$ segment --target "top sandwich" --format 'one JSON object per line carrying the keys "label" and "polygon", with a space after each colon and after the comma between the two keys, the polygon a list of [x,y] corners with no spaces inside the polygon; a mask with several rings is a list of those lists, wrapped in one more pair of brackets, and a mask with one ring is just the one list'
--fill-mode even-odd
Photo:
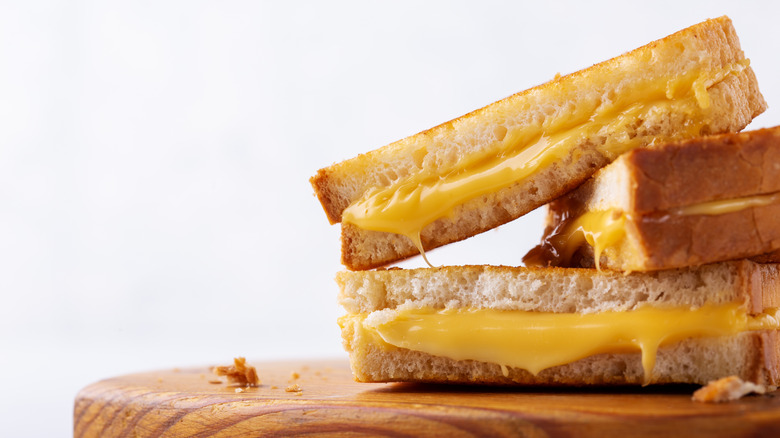
{"label": "top sandwich", "polygon": [[659,142],[741,130],[766,108],[753,72],[743,54],[735,31],[727,16],[701,23],[618,57],[511,96],[456,119],[352,159],[321,170],[310,180],[331,223],[342,222],[342,261],[349,269],[360,270],[381,266],[417,253],[478,234],[517,218],[576,187],[596,171],[626,151]]}

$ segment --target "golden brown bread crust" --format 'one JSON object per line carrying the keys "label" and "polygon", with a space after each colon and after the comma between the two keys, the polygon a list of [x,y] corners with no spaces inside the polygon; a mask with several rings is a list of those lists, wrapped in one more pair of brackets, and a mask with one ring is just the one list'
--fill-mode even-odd
{"label": "golden brown bread crust", "polygon": [[[618,57],[516,94],[438,126],[365,154],[321,170],[310,180],[331,223],[340,222],[343,211],[371,188],[388,186],[420,171],[436,169],[440,172],[453,168],[461,157],[485,152],[495,140],[494,129],[512,121],[513,126],[539,126],[547,120],[565,114],[571,103],[581,100],[589,103],[608,101],[614,89],[629,88],[644,75],[660,74],[665,69],[679,73],[688,69],[721,68],[745,58],[729,18],[721,17],[691,27]],[[585,138],[573,148],[569,156],[528,179],[488,195],[477,197],[457,207],[450,218],[439,219],[423,229],[421,237],[424,248],[430,249],[489,230],[525,214],[575,187],[612,159],[597,149],[607,136],[628,136],[640,139],[640,144],[652,143],[657,136],[678,137],[689,123],[687,115],[670,111],[592,138]],[[751,68],[747,68],[738,74],[730,76],[708,89],[712,102],[710,118],[700,134],[739,131],[766,108]],[[363,230],[346,224],[342,229],[342,261],[349,269],[367,269],[379,266],[416,254],[417,250],[408,238],[394,234]],[[656,65],[650,62],[657,58],[662,60]]]}
{"label": "golden brown bread crust", "polygon": [[[749,257],[766,253],[780,248],[780,224],[776,220],[780,212],[780,204],[761,207],[755,207],[735,212],[718,215],[692,215],[688,216],[628,215],[626,228],[634,246],[640,248],[641,266],[631,264],[625,259],[618,257],[609,257],[606,253],[602,253],[601,268],[620,270],[636,270],[645,271],[678,268]],[[592,260],[592,251],[581,252],[588,258]],[[592,264],[586,260],[580,260],[580,264]]]}
{"label": "golden brown bread crust", "polygon": [[755,383],[776,386],[780,385],[780,335],[777,330],[759,332],[761,337],[754,340],[754,348],[757,353],[753,357],[754,363],[749,367],[750,373],[745,380],[748,380]]}
{"label": "golden brown bread crust", "polygon": [[630,170],[633,203],[626,206],[627,211],[640,214],[667,210],[703,202],[737,198],[780,191],[780,126],[735,134],[723,134],[698,138],[666,144],[660,147],[634,150],[622,156]]}
{"label": "golden brown bread crust", "polygon": [[752,257],[750,257],[750,260],[759,263],[780,263],[780,250]]}

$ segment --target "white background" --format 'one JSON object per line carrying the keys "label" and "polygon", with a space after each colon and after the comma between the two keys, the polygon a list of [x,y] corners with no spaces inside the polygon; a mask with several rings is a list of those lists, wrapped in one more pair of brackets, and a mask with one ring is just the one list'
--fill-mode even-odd
{"label": "white background", "polygon": [[[780,101],[780,36],[778,3],[718,2],[518,2],[390,2],[126,1],[4,1],[0,10],[0,298],[0,436],[69,436],[73,399],[79,388],[104,377],[150,369],[225,363],[238,354],[257,359],[344,357],[335,320],[340,313],[333,276],[340,269],[338,227],[329,225],[307,181],[317,169],[407,136],[549,79],[599,62],[709,17],[731,15],[769,105]],[[540,236],[541,214],[534,213],[500,229],[430,253],[434,264],[492,263],[515,264]],[[779,103],[755,121],[753,128],[780,124]],[[416,258],[405,266],[422,265]]]}

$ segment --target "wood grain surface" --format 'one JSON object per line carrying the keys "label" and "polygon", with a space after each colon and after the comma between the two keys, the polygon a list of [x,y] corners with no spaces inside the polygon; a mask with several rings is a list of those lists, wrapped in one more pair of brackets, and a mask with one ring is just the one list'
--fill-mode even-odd
{"label": "wood grain surface", "polygon": [[[561,437],[576,436],[678,436],[699,437],[780,436],[780,391],[762,396],[748,396],[736,402],[721,404],[704,404],[691,401],[693,386],[678,386],[612,389],[524,389],[410,384],[367,384],[354,382],[346,361],[308,361],[254,363],[263,384],[239,392],[211,373],[208,367],[166,370],[128,375],[100,381],[85,388],[77,395],[74,410],[74,437],[227,437],[250,436],[395,436],[399,437],[438,436],[456,437],[489,436]],[[301,391],[287,393],[286,388],[296,383]]]}

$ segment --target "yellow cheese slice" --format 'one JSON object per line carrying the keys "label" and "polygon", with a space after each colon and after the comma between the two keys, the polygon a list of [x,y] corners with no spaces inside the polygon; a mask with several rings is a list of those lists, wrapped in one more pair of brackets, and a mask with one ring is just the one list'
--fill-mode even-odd
{"label": "yellow cheese slice", "polygon": [[708,305],[697,309],[643,307],[633,311],[583,314],[463,309],[436,310],[423,308],[393,311],[390,319],[385,314],[375,320],[364,315],[348,315],[362,320],[362,327],[380,338],[385,344],[458,360],[473,360],[525,369],[534,374],[551,367],[567,364],[597,354],[641,351],[646,384],[650,382],[658,347],[693,337],[727,336],[750,330],[780,329],[780,311],[771,308],[761,315],[753,316],[747,315],[742,304],[723,305]]}

